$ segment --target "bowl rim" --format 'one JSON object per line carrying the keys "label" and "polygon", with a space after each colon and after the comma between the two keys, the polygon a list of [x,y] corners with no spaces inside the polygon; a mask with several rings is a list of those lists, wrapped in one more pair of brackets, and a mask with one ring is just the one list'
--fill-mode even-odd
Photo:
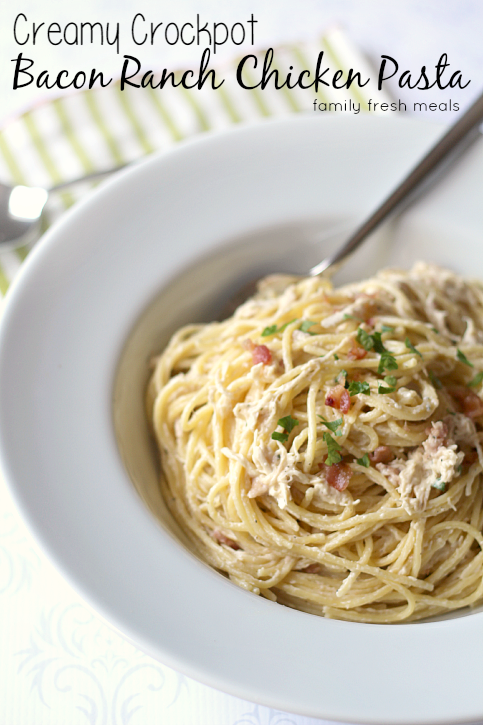
{"label": "bowl rim", "polygon": [[[204,668],[199,651],[193,660],[193,645],[171,637],[165,647],[142,629],[139,614],[130,621],[125,607],[116,609],[104,598],[105,590],[89,588],[87,574],[80,564],[78,572],[72,569],[49,537],[40,517],[41,509],[32,508],[21,475],[26,470],[13,453],[8,414],[19,424],[20,418],[14,410],[11,392],[12,376],[11,344],[20,351],[18,324],[29,319],[35,300],[34,290],[43,290],[53,278],[52,262],[72,268],[66,238],[83,260],[86,253],[78,228],[89,224],[106,207],[109,213],[119,205],[119,195],[125,195],[137,186],[150,183],[153,176],[174,170],[173,164],[186,168],[204,159],[228,152],[240,161],[239,143],[275,144],[293,134],[309,133],[321,138],[363,138],[364,134],[379,134],[384,124],[393,127],[389,134],[405,142],[421,133],[436,135],[441,127],[412,119],[328,118],[289,117],[242,125],[220,133],[213,132],[186,140],[179,146],[123,170],[78,204],[50,229],[30,255],[8,293],[0,328],[0,468],[23,518],[48,557],[82,598],[106,621],[143,650],[174,668],[204,683],[243,698],[281,709],[314,717],[353,720],[356,711],[343,703],[337,707],[333,698],[326,711],[322,702],[318,711],[312,702],[306,708],[296,693],[286,691],[287,667],[276,659],[295,651],[296,640],[290,630],[298,621],[305,634],[311,633],[318,646],[328,646],[334,662],[340,665],[343,660],[335,647],[345,640],[345,647],[355,636],[360,650],[383,652],[408,650],[408,640],[432,650],[441,636],[451,643],[449,650],[454,661],[456,646],[469,645],[483,626],[483,613],[452,620],[411,625],[370,625],[318,619],[306,614],[289,610],[244,592],[182,550],[159,527],[138,497],[121,466],[115,440],[105,425],[112,425],[111,411],[106,409],[106,396],[99,401],[104,440],[110,447],[111,473],[120,479],[118,516],[131,511],[136,520],[131,529],[136,543],[161,544],[171,559],[171,585],[175,580],[175,566],[182,566],[200,596],[197,604],[207,613],[214,594],[222,599],[214,607],[218,620],[210,622],[211,634],[198,637],[197,647],[216,638],[217,626],[221,635],[226,636],[233,628],[233,621],[222,608],[242,609],[251,622],[257,640],[273,647],[276,625],[284,632],[287,642],[271,655],[260,654],[273,668],[273,674],[264,681],[255,682],[245,676],[239,662],[232,673],[212,659]],[[398,711],[390,712],[393,723],[454,722],[455,707],[446,716],[441,708],[435,720],[426,706],[426,714],[418,720],[404,705],[405,698],[397,696]],[[483,703],[475,697],[471,706],[466,708],[460,720],[471,721],[483,717]],[[373,715],[364,705],[357,721],[372,723],[388,722],[387,712]],[[179,594],[163,613],[166,617],[177,606],[185,618],[189,616],[186,600]],[[110,380],[115,379],[113,365],[119,358],[119,346],[110,350],[105,365],[111,369]],[[225,643],[212,641],[214,657],[226,657],[230,650]],[[415,686],[421,674],[420,665],[413,660],[414,671],[406,674]],[[35,321],[48,319],[48,305],[43,303],[42,311],[34,315]],[[433,672],[428,676],[429,686],[437,687],[440,676]],[[39,338],[24,324],[25,335],[32,337],[31,348]],[[441,651],[439,647],[438,658],[433,657],[432,666],[441,665]],[[239,634],[236,641],[240,652],[243,646],[243,636]],[[119,593],[129,597],[129,589],[119,586]],[[139,313],[139,308],[127,321],[130,326]],[[100,523],[97,519],[98,539],[102,540]],[[397,695],[397,684],[393,683],[392,697]],[[19,403],[25,408],[28,399],[22,398]],[[372,655],[368,661],[373,667],[376,661]],[[183,597],[191,591],[184,586]],[[306,650],[299,646],[298,657]],[[324,134],[315,126],[322,124]]]}

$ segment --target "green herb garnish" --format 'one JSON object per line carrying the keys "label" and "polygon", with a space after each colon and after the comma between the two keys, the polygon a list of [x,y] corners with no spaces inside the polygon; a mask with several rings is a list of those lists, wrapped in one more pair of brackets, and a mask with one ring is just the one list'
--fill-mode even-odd
{"label": "green herb garnish", "polygon": [[394,327],[383,324],[381,328],[382,333],[388,332],[392,332],[396,329]]}
{"label": "green herb garnish", "polygon": [[381,336],[381,332],[376,332],[371,335],[361,328],[358,328],[356,339],[368,352],[373,349],[381,356],[378,368],[378,373],[381,374],[386,370],[394,370],[398,368],[398,365],[395,358],[384,346]]}
{"label": "green herb garnish", "polygon": [[278,420],[277,425],[281,426],[288,434],[299,424],[298,420],[293,418],[289,415]]}
{"label": "green herb garnish", "polygon": [[380,354],[386,353],[388,352],[384,346],[381,336],[381,332],[374,332],[372,336],[373,344],[375,351]]}
{"label": "green herb garnish", "polygon": [[370,395],[370,386],[368,382],[351,381],[348,388],[349,396],[353,396],[357,394],[361,394]]}
{"label": "green herb garnish", "polygon": [[278,333],[282,333],[289,325],[296,321],[296,318],[292,320],[279,327],[275,324],[267,327],[262,331],[261,336],[264,337],[271,336]]}
{"label": "green herb garnish", "polygon": [[408,349],[422,358],[423,357],[420,351],[417,350],[414,346],[409,339],[409,337],[406,337],[405,344],[405,345]]}
{"label": "green herb garnish", "polygon": [[467,383],[467,385],[471,387],[475,387],[479,385],[482,382],[483,378],[483,371],[482,371],[478,373],[477,374],[472,380]]}
{"label": "green herb garnish", "polygon": [[457,349],[457,359],[461,362],[468,366],[473,367],[474,367],[473,363],[470,362],[458,347]]}
{"label": "green herb garnish", "polygon": [[325,426],[338,437],[342,435],[342,432],[337,430],[343,423],[343,418],[340,418],[334,421],[327,421],[324,417],[319,415],[318,417],[322,420]]}
{"label": "green herb garnish", "polygon": [[365,453],[363,457],[358,459],[357,458],[357,463],[367,468],[370,467],[370,461],[369,457],[367,453]]}
{"label": "green herb garnish", "polygon": [[395,358],[389,351],[385,350],[381,355],[381,356],[378,368],[378,374],[383,374],[384,370],[394,370],[398,369],[398,365]]}
{"label": "green herb garnish", "polygon": [[372,336],[363,329],[359,327],[357,331],[356,340],[366,351],[370,351],[374,346],[374,341]]}
{"label": "green herb garnish", "polygon": [[428,374],[431,382],[435,388],[440,389],[442,388],[442,383],[432,370],[428,370]]}
{"label": "green herb garnish", "polygon": [[326,444],[327,444],[328,454],[326,461],[326,465],[331,465],[339,463],[342,459],[340,453],[341,447],[328,432],[323,433],[323,438]]}
{"label": "green herb garnish", "polygon": [[343,319],[347,320],[351,319],[356,320],[357,318],[352,315],[346,313],[343,315]]}
{"label": "green herb garnish", "polygon": [[391,387],[385,387],[380,380],[378,383],[378,391],[376,391],[380,394],[389,394],[395,391],[395,388]]}
{"label": "green herb garnish", "polygon": [[462,471],[462,466],[463,465],[459,464],[456,469],[456,472],[459,474],[457,475],[461,475]]}
{"label": "green herb garnish", "polygon": [[276,431],[272,433],[271,438],[278,441],[282,442],[286,442],[288,439],[288,434],[286,433],[278,432]]}
{"label": "green herb garnish", "polygon": [[446,491],[446,483],[439,478],[430,486],[442,492]]}
{"label": "green herb garnish", "polygon": [[312,335],[313,335],[317,334],[309,331],[309,328],[319,323],[313,321],[307,320],[303,320],[299,328],[299,330],[303,332],[307,332]]}
{"label": "green herb garnish", "polygon": [[278,331],[277,325],[275,323],[274,325],[268,326],[262,331],[261,336],[263,337],[270,336],[274,334]]}
{"label": "green herb garnish", "polygon": [[299,424],[298,420],[293,418],[289,415],[282,418],[278,420],[277,425],[282,427],[285,430],[282,432],[273,431],[271,438],[278,441],[282,442],[286,442],[292,430]]}
{"label": "green herb garnish", "polygon": [[378,381],[378,394],[387,394],[396,391],[397,381],[396,377],[392,376],[384,376],[384,382],[390,387],[385,387],[382,383],[382,381]]}
{"label": "green herb garnish", "polygon": [[335,353],[333,355],[335,361],[339,360],[339,356]]}
{"label": "green herb garnish", "polygon": [[437,334],[440,334],[439,330],[438,330],[433,326],[429,328],[431,329],[431,330]]}

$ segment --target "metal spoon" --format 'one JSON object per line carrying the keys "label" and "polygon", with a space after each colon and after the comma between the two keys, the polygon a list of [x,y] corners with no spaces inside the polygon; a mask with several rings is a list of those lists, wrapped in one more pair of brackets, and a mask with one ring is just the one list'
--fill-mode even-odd
{"label": "metal spoon", "polygon": [[94,172],[80,178],[58,184],[48,190],[38,187],[29,187],[18,185],[13,187],[0,183],[0,249],[15,247],[35,241],[39,234],[41,217],[46,203],[51,193],[63,190],[71,186],[87,181],[98,179],[115,172],[124,167],[120,166],[103,171]]}

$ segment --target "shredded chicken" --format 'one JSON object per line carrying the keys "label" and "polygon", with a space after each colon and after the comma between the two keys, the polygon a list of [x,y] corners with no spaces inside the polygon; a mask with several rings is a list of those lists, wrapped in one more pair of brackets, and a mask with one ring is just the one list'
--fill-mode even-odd
{"label": "shredded chicken", "polygon": [[248,498],[254,498],[267,493],[275,498],[280,508],[285,509],[291,497],[291,485],[296,481],[314,488],[314,495],[318,498],[328,502],[343,505],[349,503],[350,498],[342,491],[338,490],[332,486],[324,475],[305,473],[297,467],[297,455],[286,450],[284,446],[280,445],[274,454],[269,447],[262,445],[255,445],[252,463],[240,454],[235,453],[226,448],[222,449],[222,453],[228,457],[240,462],[246,470],[249,485]]}
{"label": "shredded chicken", "polygon": [[387,477],[392,484],[398,488],[401,498],[401,504],[409,514],[423,511],[427,504],[431,490],[434,486],[448,485],[457,473],[458,467],[463,463],[464,453],[459,450],[454,440],[448,437],[448,428],[442,420],[431,425],[427,438],[422,445],[410,452],[407,459],[397,458],[388,464],[382,463],[377,463],[376,468]]}

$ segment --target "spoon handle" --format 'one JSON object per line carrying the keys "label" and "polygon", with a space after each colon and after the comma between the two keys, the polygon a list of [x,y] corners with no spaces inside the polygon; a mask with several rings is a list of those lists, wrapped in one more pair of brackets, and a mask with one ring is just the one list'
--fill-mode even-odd
{"label": "spoon handle", "polygon": [[331,272],[359,247],[369,234],[373,231],[406,201],[410,201],[409,197],[412,192],[419,188],[423,181],[433,181],[433,173],[445,161],[451,161],[462,153],[479,135],[479,126],[483,120],[483,94],[481,94],[465,113],[449,129],[421,160],[396,188],[370,216],[356,230],[339,250],[326,258],[310,270],[310,276],[316,276],[322,274],[330,268]]}
{"label": "spoon handle", "polygon": [[128,165],[126,164],[121,164],[121,165],[105,170],[92,172],[84,176],[59,183],[49,188],[48,193],[64,190],[64,189],[84,182],[102,178],[102,177],[107,176],[116,172]]}

